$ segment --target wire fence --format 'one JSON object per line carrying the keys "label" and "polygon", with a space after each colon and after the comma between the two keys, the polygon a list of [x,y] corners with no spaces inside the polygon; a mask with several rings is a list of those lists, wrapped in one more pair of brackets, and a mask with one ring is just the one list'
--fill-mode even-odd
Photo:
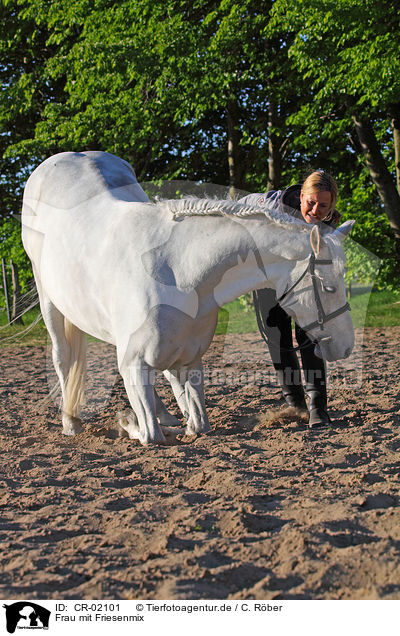
{"label": "wire fence", "polygon": [[[18,293],[16,300],[14,314],[11,318],[8,285],[4,260],[2,260],[3,280],[3,286],[6,302],[6,306],[0,309],[1,313],[7,311],[7,323],[0,327],[0,332],[8,328],[13,325],[21,323],[23,316],[39,305],[39,298],[35,282],[33,279],[24,294]],[[0,338],[1,343],[22,337],[34,328],[40,321],[42,317],[40,312],[26,328],[14,334],[8,335]],[[14,288],[13,293],[16,293]]]}

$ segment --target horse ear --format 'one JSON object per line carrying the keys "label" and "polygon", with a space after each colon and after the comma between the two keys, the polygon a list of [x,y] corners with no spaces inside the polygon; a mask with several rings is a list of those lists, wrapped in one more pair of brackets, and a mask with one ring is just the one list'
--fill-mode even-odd
{"label": "horse ear", "polygon": [[321,238],[319,229],[317,225],[314,225],[311,232],[310,237],[310,241],[312,249],[316,257],[317,256],[318,256],[320,249],[320,244]]}
{"label": "horse ear", "polygon": [[340,241],[342,241],[347,237],[351,230],[355,222],[355,220],[348,220],[343,223],[337,228],[334,230],[333,235],[337,237]]}

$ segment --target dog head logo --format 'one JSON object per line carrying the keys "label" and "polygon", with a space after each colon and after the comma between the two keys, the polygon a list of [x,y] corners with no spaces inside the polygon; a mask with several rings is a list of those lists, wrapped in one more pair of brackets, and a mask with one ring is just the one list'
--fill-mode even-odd
{"label": "dog head logo", "polygon": [[7,605],[2,606],[6,609],[6,625],[8,633],[13,634],[16,629],[48,629],[50,611],[35,603],[22,601]]}

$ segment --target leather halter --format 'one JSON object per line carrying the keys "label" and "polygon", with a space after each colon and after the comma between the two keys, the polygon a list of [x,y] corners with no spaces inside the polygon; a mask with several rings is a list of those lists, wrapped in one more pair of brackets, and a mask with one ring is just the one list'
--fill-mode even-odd
{"label": "leather halter", "polygon": [[324,325],[328,322],[346,311],[350,311],[350,306],[347,301],[344,305],[336,310],[328,314],[324,311],[317,283],[317,277],[315,273],[315,265],[320,264],[332,264],[332,259],[316,259],[314,252],[312,252],[309,258],[309,262],[307,267],[296,282],[277,299],[278,304],[291,292],[292,292],[308,273],[310,274],[312,281],[315,300],[318,314],[318,319],[300,328],[306,331],[318,326],[322,330],[324,329]]}

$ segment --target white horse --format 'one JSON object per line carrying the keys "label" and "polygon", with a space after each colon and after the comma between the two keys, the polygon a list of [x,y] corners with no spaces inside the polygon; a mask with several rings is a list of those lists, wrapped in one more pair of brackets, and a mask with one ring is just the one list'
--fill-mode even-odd
{"label": "white horse", "polygon": [[287,215],[230,201],[185,199],[151,203],[138,183],[131,165],[117,157],[103,152],[67,153],[48,158],[32,173],[25,187],[22,224],[23,242],[33,266],[43,317],[52,341],[53,362],[61,385],[63,433],[73,435],[82,431],[79,414],[84,395],[86,333],[116,346],[118,364],[133,411],[120,416],[119,427],[142,443],[165,443],[178,422],[166,409],[154,389],[154,372],[161,369],[170,382],[178,403],[186,420],[186,433],[200,433],[209,430],[203,390],[202,358],[214,335],[219,308],[248,291],[264,287],[275,287],[282,306],[316,343],[316,350],[328,361],[347,357],[353,348],[354,330],[345,297],[343,239],[350,229],[352,221],[327,234]]}

